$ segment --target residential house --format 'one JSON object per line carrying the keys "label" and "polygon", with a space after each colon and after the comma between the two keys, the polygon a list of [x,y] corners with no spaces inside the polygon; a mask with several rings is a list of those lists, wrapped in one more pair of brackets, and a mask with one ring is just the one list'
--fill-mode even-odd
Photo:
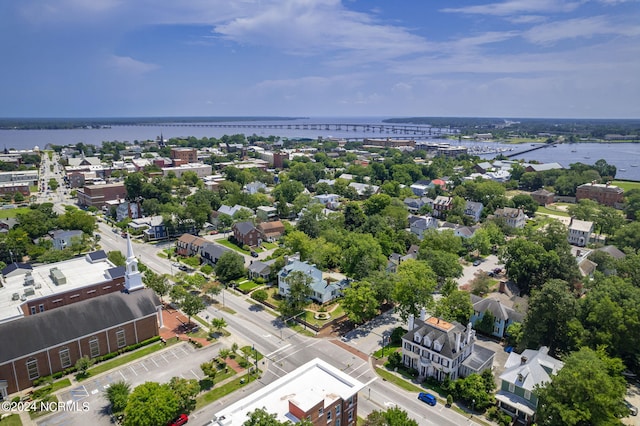
{"label": "residential house", "polygon": [[505,220],[507,226],[514,228],[524,228],[526,221],[526,216],[522,209],[518,209],[507,207],[499,208],[494,211],[493,217],[501,218]]}
{"label": "residential house", "polygon": [[576,246],[571,246],[571,252],[575,257],[578,268],[580,272],[583,277],[592,277],[598,265],[592,261],[588,258],[592,250],[580,248]]}
{"label": "residential house", "polygon": [[252,260],[248,268],[248,275],[250,279],[261,278],[268,282],[271,274],[271,267],[275,260],[274,259],[267,261],[263,262],[258,260]]}
{"label": "residential house", "polygon": [[480,221],[482,211],[484,206],[481,202],[466,201],[464,213],[465,215],[470,217],[476,222]]}
{"label": "residential house", "polygon": [[427,195],[428,191],[432,188],[431,181],[425,180],[418,180],[410,186],[410,188],[414,194],[415,195],[419,197],[423,197],[423,196]]}
{"label": "residential house", "polygon": [[291,273],[298,271],[302,273],[310,278],[310,286],[313,294],[309,297],[314,301],[320,304],[328,303],[338,297],[342,296],[342,292],[345,287],[349,285],[348,280],[334,281],[328,278],[325,280],[321,271],[313,265],[296,259],[288,259],[286,265],[278,272],[278,293],[285,297],[289,292],[289,277]]}
{"label": "residential house", "polygon": [[253,222],[250,221],[236,222],[232,227],[232,231],[237,242],[252,247],[259,246],[262,242],[263,237],[261,232],[254,226]]}
{"label": "residential house", "polygon": [[163,217],[160,214],[155,216],[149,216],[132,220],[129,224],[130,229],[142,230],[146,242],[147,241],[154,241],[168,237],[168,232],[164,223]]}
{"label": "residential house", "polygon": [[378,186],[370,184],[351,182],[348,186],[354,189],[357,193],[359,197],[363,198],[367,198],[370,196],[378,193],[380,188]]}
{"label": "residential house", "polygon": [[82,241],[83,236],[83,232],[80,230],[56,230],[48,233],[51,237],[54,250],[61,250],[71,246],[74,239]]}
{"label": "residential house", "polygon": [[538,404],[538,398],[535,391],[537,387],[543,387],[552,381],[552,377],[562,369],[564,363],[548,355],[548,347],[542,347],[538,350],[527,349],[521,354],[511,352],[506,362],[504,371],[499,377],[501,384],[496,396],[498,407],[511,416],[521,424],[530,425],[533,421]]}
{"label": "residential house", "polygon": [[263,182],[255,181],[245,185],[243,189],[245,193],[251,194],[255,194],[259,192],[263,192],[266,190],[267,186]]}
{"label": "residential house", "polygon": [[457,322],[449,322],[433,316],[426,319],[426,312],[423,308],[419,320],[409,315],[408,326],[408,331],[402,338],[402,361],[405,366],[417,370],[419,380],[430,376],[440,381],[448,377],[452,381],[460,377],[465,377],[473,373],[481,374],[485,370],[492,368],[495,352],[475,345],[476,338],[470,322],[466,328]]}
{"label": "residential house", "polygon": [[387,272],[392,273],[396,273],[399,265],[403,262],[409,259],[416,260],[418,255],[419,246],[413,245],[407,250],[407,254],[403,256],[397,253],[392,253],[389,257],[386,269]]}
{"label": "residential house", "polygon": [[474,312],[471,317],[470,322],[475,325],[481,320],[488,311],[494,316],[494,323],[492,335],[499,338],[504,338],[508,326],[515,322],[523,323],[525,314],[517,311],[505,304],[496,297],[490,297],[482,298],[471,294],[471,299],[473,306]]}
{"label": "residential house", "polygon": [[274,221],[270,222],[262,222],[258,224],[257,229],[261,232],[263,241],[273,242],[278,240],[284,235],[285,231],[285,227],[281,221]]}
{"label": "residential house", "polygon": [[432,229],[438,229],[438,221],[436,218],[429,216],[421,216],[414,220],[410,222],[410,231],[415,235],[421,240],[423,239],[423,235],[427,230]]}
{"label": "residential house", "polygon": [[432,209],[434,201],[430,198],[426,197],[419,198],[405,198],[404,203],[408,211],[412,213],[416,213],[425,205],[429,205]]}
{"label": "residential house", "polygon": [[305,418],[314,426],[354,426],[358,418],[358,392],[365,388],[365,384],[358,381],[341,370],[326,362],[316,358],[278,379],[268,384],[216,413],[210,426],[236,426],[246,424],[249,419],[248,414],[266,406],[269,413],[273,413],[279,423],[292,423],[297,424]]}
{"label": "residential house", "polygon": [[232,250],[226,247],[216,243],[207,241],[201,246],[200,251],[200,256],[203,262],[205,262],[211,265],[215,265],[219,259],[224,253],[232,251]]}
{"label": "residential house", "polygon": [[276,220],[278,217],[277,208],[272,206],[258,206],[256,209],[256,217],[260,220],[265,222],[267,221]]}
{"label": "residential house", "polygon": [[589,243],[594,226],[592,221],[585,221],[572,218],[568,227],[568,240],[569,244],[574,245],[581,247],[585,246]]}
{"label": "residential house", "polygon": [[453,197],[445,196],[437,196],[434,201],[433,208],[433,215],[436,217],[441,217],[445,216],[447,211],[451,210],[453,207]]}
{"label": "residential house", "polygon": [[324,205],[327,209],[336,210],[339,208],[340,204],[339,200],[340,196],[336,194],[321,194],[313,197],[313,199]]}
{"label": "residential house", "polygon": [[598,184],[593,182],[578,186],[576,190],[576,201],[580,201],[582,199],[589,199],[594,200],[601,204],[612,207],[623,202],[624,190],[621,188],[609,183],[603,184]]}
{"label": "residential house", "polygon": [[197,236],[190,234],[185,233],[178,238],[176,242],[176,253],[181,256],[190,257],[194,256],[199,255],[202,248],[205,243],[207,243],[207,240]]}
{"label": "residential house", "polygon": [[221,205],[220,207],[217,211],[217,214],[224,214],[228,215],[232,217],[238,212],[243,209],[249,212],[253,215],[253,211],[247,207],[240,205],[237,204],[233,206]]}
{"label": "residential house", "polygon": [[530,195],[534,201],[536,201],[540,205],[545,206],[554,202],[555,193],[546,190],[542,188],[530,193]]}
{"label": "residential house", "polygon": [[12,229],[13,229],[13,227],[19,223],[18,219],[16,218],[6,218],[0,220],[0,233],[5,233]]}
{"label": "residential house", "polygon": [[466,239],[474,236],[476,231],[479,229],[479,226],[462,226],[458,225],[453,228],[454,230],[454,235],[457,236],[461,237]]}
{"label": "residential house", "polygon": [[510,180],[511,176],[511,175],[510,171],[500,169],[502,170],[490,171],[486,172],[485,175],[487,177],[491,180],[498,182],[506,182]]}

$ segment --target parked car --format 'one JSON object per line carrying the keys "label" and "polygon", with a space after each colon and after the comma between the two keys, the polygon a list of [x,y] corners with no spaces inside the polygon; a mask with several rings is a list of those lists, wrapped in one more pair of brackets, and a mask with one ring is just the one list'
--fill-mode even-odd
{"label": "parked car", "polygon": [[185,265],[180,265],[178,268],[182,271],[187,271],[190,269]]}
{"label": "parked car", "polygon": [[480,265],[481,261],[480,260],[476,260],[473,262],[473,266],[477,266]]}
{"label": "parked car", "polygon": [[637,416],[638,414],[638,408],[631,404],[629,401],[625,400],[624,401],[624,402],[626,406],[629,410],[629,414],[633,416]]}
{"label": "parked car", "polygon": [[181,426],[187,423],[188,421],[188,416],[185,414],[180,414],[178,417],[166,425],[169,426]]}
{"label": "parked car", "polygon": [[435,406],[437,402],[435,396],[429,393],[424,392],[420,392],[418,396],[418,399],[428,404],[428,405]]}
{"label": "parked car", "polygon": [[251,256],[255,258],[258,257],[258,253],[254,251],[251,251]]}

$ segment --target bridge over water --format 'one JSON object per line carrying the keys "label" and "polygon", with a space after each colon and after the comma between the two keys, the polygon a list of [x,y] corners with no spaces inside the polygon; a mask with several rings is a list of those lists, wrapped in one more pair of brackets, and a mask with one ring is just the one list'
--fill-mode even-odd
{"label": "bridge over water", "polygon": [[213,128],[248,129],[259,129],[300,130],[366,133],[386,135],[425,136],[423,137],[437,136],[456,133],[455,129],[445,128],[436,128],[426,125],[373,124],[320,123],[322,124],[300,123],[141,123],[130,125],[134,126],[163,127],[190,127]]}

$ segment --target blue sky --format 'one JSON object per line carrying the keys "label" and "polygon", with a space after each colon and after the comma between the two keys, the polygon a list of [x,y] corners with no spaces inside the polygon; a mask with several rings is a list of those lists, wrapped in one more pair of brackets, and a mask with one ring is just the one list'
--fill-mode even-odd
{"label": "blue sky", "polygon": [[640,0],[507,0],[503,1],[377,0],[0,0],[0,117],[199,116],[434,116],[640,118]]}

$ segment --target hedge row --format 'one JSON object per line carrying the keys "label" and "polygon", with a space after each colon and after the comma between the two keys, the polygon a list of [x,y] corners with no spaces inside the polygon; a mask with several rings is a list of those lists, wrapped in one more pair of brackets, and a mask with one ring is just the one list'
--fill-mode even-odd
{"label": "hedge row", "polygon": [[[161,336],[154,336],[154,337],[138,343],[124,347],[115,352],[112,352],[93,359],[96,364],[102,362],[115,358],[115,357],[124,353],[133,351],[142,347],[161,340]],[[50,376],[41,377],[33,381],[33,386],[39,386],[39,385],[57,380],[63,377],[77,372],[76,366],[71,366]]]}

